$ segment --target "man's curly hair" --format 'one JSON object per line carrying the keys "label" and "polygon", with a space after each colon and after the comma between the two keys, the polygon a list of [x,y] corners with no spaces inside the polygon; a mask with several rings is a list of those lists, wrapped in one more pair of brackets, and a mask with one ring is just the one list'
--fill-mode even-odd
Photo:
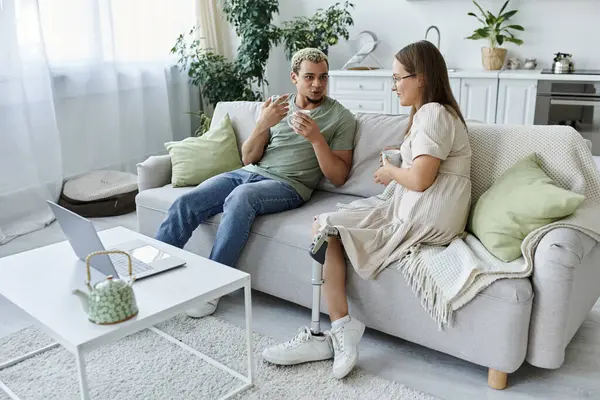
{"label": "man's curly hair", "polygon": [[304,61],[309,61],[317,64],[323,61],[325,61],[329,67],[328,57],[320,50],[315,48],[304,48],[295,53],[292,58],[291,63],[291,68],[294,73],[298,74],[300,69],[301,63]]}

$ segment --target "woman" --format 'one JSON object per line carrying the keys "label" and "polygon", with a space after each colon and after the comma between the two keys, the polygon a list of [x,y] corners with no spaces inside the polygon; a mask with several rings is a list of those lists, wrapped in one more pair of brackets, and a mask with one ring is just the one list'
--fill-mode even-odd
{"label": "woman", "polygon": [[383,269],[392,263],[400,261],[406,276],[419,273],[408,264],[416,257],[405,257],[418,251],[419,245],[446,245],[464,233],[469,209],[471,192],[470,171],[471,152],[465,123],[450,87],[445,61],[436,47],[427,41],[420,41],[404,48],[396,54],[393,66],[394,89],[402,106],[413,106],[404,140],[401,146],[402,166],[397,167],[388,163],[377,170],[374,175],[375,181],[388,186],[384,192],[393,193],[386,201],[375,198],[359,200],[346,206],[342,210],[317,216],[313,228],[313,235],[321,226],[328,225],[339,229],[340,240],[330,238],[324,266],[324,295],[333,328],[325,334],[313,335],[306,326],[288,342],[266,349],[262,355],[267,361],[286,365],[334,358],[333,375],[337,378],[344,378],[354,367],[358,358],[358,345],[365,328],[364,324],[349,315],[345,287],[346,268],[344,250],[358,274],[365,279],[373,279]]}

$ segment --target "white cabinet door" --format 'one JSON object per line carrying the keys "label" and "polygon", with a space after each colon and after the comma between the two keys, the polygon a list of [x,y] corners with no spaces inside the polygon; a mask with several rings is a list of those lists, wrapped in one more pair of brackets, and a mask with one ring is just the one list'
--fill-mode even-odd
{"label": "white cabinet door", "polygon": [[536,102],[537,90],[537,80],[500,79],[498,93],[498,102],[496,123],[502,124],[533,125]]}
{"label": "white cabinet door", "polygon": [[498,79],[484,78],[464,78],[461,80],[460,101],[460,107],[465,119],[471,119],[481,121],[490,124],[494,124],[496,119],[496,111],[498,87]]}
{"label": "white cabinet door", "polygon": [[394,113],[393,109],[391,85],[392,82],[390,78],[377,76],[364,77],[360,76],[330,76],[328,92],[330,97],[335,99],[343,105],[353,113],[380,113],[387,114]]}
{"label": "white cabinet door", "polygon": [[451,89],[455,98],[458,104],[460,102],[461,82],[461,78],[450,78],[450,83]]}

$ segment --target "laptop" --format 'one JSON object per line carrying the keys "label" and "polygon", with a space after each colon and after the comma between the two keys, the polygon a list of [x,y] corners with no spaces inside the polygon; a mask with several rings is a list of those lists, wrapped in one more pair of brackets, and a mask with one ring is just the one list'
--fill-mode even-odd
{"label": "laptop", "polygon": [[[91,221],[51,201],[47,201],[57,220],[78,258],[84,262],[90,253],[98,251],[104,251],[105,249]],[[145,278],[185,265],[184,261],[166,252],[143,240],[135,240],[122,243],[111,249],[124,251],[131,256],[133,274],[137,280]],[[129,277],[127,257],[121,254],[111,254],[107,255],[98,255],[93,257],[90,262],[92,273],[92,284],[110,275],[125,278]],[[85,274],[85,268],[80,268],[76,280],[83,282]]]}

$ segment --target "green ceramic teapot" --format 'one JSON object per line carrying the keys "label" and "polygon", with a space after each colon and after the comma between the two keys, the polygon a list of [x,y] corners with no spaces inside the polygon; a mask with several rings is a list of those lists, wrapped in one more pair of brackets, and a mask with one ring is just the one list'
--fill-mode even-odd
{"label": "green ceramic teapot", "polygon": [[[90,293],[88,294],[78,290],[74,292],[81,301],[88,315],[88,319],[94,323],[104,325],[120,323],[135,317],[138,313],[138,309],[132,285],[135,279],[132,273],[132,266],[131,257],[126,252],[115,250],[109,251],[100,251],[89,254],[86,259],[87,278],[86,283]],[[91,278],[90,265],[91,258],[97,255],[106,254],[123,254],[128,257],[128,266],[130,279],[128,283],[120,279],[115,279],[110,275],[104,280],[96,284],[92,287],[90,283]]]}

